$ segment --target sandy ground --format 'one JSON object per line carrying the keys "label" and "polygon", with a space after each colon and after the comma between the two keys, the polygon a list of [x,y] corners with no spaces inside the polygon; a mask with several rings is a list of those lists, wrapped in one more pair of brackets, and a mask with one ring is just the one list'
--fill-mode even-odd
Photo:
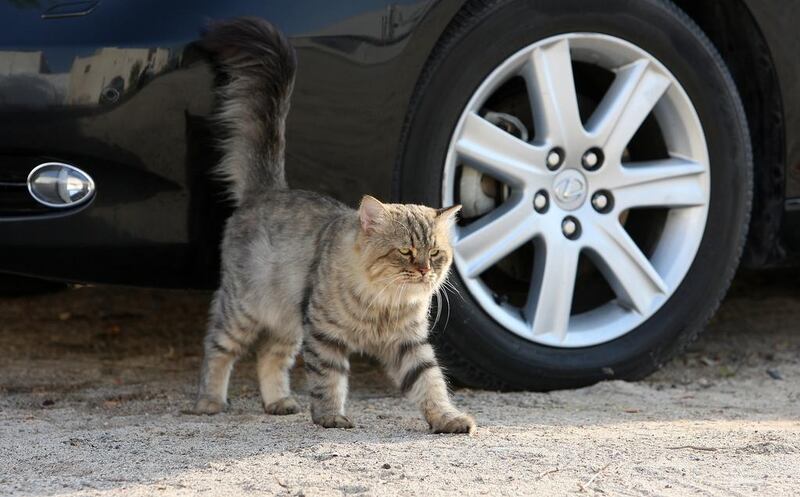
{"label": "sandy ground", "polygon": [[[232,385],[233,411],[212,418],[183,415],[194,392],[207,293],[90,288],[34,298],[0,301],[0,495],[321,495],[775,495],[800,495],[800,272],[740,276],[729,298],[702,339],[683,356],[643,383],[610,382],[574,391],[505,394],[465,390],[455,391],[455,401],[476,416],[480,429],[474,437],[427,434],[424,422],[367,361],[355,364],[350,412],[358,427],[348,431],[325,430],[312,425],[307,413],[280,418],[261,414],[252,360],[241,363]],[[301,403],[309,404],[300,373],[295,380]]]}

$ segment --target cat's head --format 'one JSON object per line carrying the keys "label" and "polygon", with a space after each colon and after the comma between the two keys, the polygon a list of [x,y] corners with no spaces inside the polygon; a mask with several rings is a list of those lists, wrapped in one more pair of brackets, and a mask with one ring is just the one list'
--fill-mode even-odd
{"label": "cat's head", "polygon": [[385,204],[370,196],[364,196],[358,210],[361,232],[359,237],[362,260],[370,282],[378,286],[402,286],[405,294],[431,295],[445,280],[453,259],[453,251],[450,234],[456,215],[460,209],[460,205],[439,209],[410,204]]}

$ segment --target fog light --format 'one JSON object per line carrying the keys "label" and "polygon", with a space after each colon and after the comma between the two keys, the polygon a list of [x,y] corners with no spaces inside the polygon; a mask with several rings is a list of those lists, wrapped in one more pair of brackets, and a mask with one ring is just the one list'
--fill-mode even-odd
{"label": "fog light", "polygon": [[60,208],[74,207],[89,200],[95,192],[95,183],[88,174],[73,166],[66,164],[54,162],[48,162],[35,167],[28,175],[27,183],[29,192],[36,201],[49,207]]}

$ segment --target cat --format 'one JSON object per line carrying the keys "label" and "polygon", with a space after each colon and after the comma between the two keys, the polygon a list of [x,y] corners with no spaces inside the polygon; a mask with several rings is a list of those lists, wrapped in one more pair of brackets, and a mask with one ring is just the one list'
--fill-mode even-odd
{"label": "cat", "polygon": [[226,224],[222,245],[221,284],[212,301],[195,413],[216,414],[227,406],[228,383],[235,360],[252,347],[256,350],[258,379],[265,412],[277,415],[298,413],[300,408],[290,391],[289,372],[301,348],[309,387],[313,422],[327,428],[353,428],[345,412],[350,353],[364,353],[377,357],[402,392],[417,404],[433,433],[474,433],[475,419],[452,406],[444,376],[427,338],[432,296],[444,282],[452,261],[450,232],[460,206],[438,209],[417,205],[383,203],[370,196],[364,196],[357,211],[321,194],[288,188],[284,169],[285,125],[297,62],[289,41],[270,23],[250,17],[214,23],[201,41],[226,79],[220,84],[218,121],[225,134],[221,141],[222,157],[218,169],[228,184],[236,208]]}

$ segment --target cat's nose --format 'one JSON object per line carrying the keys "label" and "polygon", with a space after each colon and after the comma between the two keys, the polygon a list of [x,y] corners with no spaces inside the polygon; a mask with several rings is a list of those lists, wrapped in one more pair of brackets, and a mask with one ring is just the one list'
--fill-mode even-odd
{"label": "cat's nose", "polygon": [[430,266],[417,266],[417,269],[420,274],[424,276],[431,270]]}

